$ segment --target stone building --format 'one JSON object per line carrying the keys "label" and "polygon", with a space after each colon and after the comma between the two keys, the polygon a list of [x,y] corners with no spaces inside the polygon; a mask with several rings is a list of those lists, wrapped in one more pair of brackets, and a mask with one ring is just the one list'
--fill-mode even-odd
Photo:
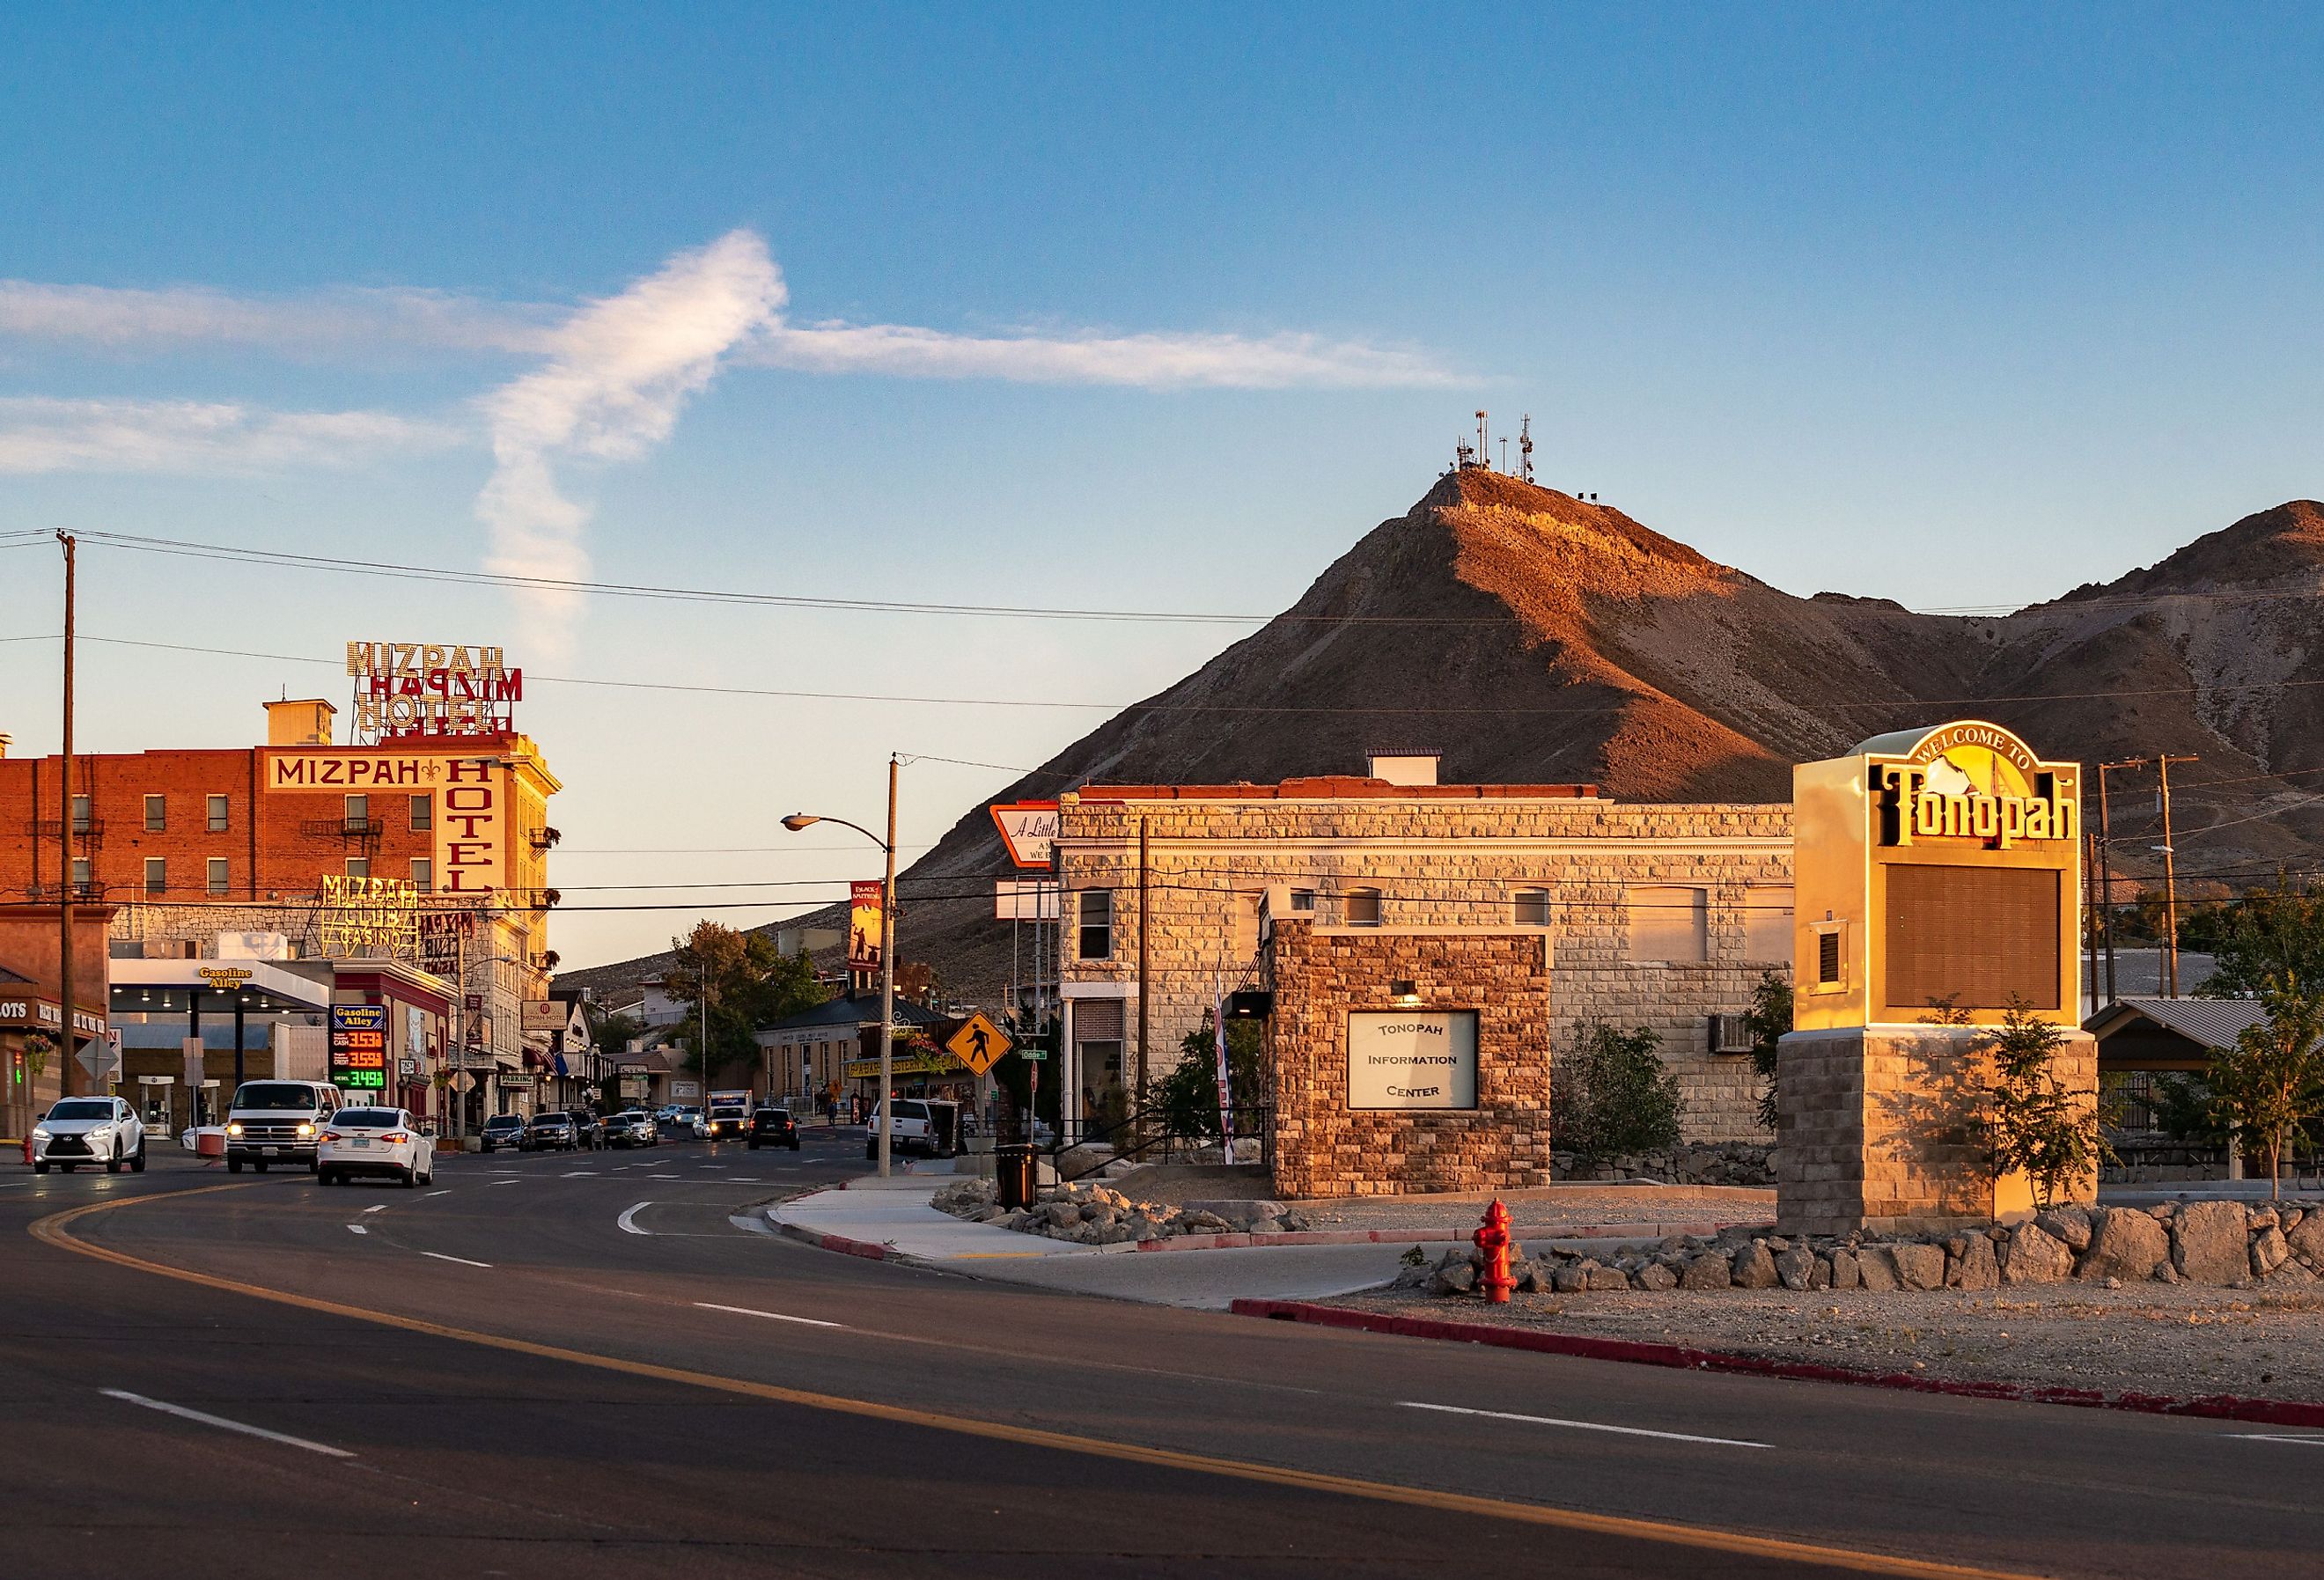
{"label": "stone building", "polygon": [[[1373,759],[1374,776],[1295,779],[1270,785],[1091,785],[1062,798],[1054,862],[1063,891],[1061,966],[1067,1126],[1084,1135],[1121,1110],[1139,1076],[1141,1029],[1147,1075],[1166,1074],[1222,993],[1258,985],[1262,914],[1310,921],[1318,936],[1337,928],[1434,938],[1531,936],[1548,967],[1533,1039],[1541,1059],[1577,1020],[1593,1017],[1657,1031],[1664,1057],[1683,1083],[1689,1140],[1765,1139],[1756,1123],[1757,1083],[1733,1024],[1764,971],[1788,970],[1793,954],[1791,808],[1785,805],[1616,804],[1588,785],[1437,785],[1434,758]],[[1145,919],[1145,1003],[1140,1007],[1140,916]]]}

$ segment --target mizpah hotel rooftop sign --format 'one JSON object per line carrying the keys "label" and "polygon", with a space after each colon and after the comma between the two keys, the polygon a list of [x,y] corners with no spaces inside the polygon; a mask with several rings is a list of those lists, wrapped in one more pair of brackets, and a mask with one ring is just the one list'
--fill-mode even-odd
{"label": "mizpah hotel rooftop sign", "polygon": [[506,667],[503,648],[400,642],[347,642],[346,672],[355,680],[354,739],[358,744],[447,735],[487,735],[514,733],[513,705],[522,699],[522,671]]}

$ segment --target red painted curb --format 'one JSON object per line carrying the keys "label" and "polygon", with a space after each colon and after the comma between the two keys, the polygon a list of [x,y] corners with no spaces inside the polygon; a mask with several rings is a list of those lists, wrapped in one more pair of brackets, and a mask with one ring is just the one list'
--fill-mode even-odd
{"label": "red painted curb", "polygon": [[1775,1378],[1880,1387],[1960,1397],[2112,1409],[2310,1428],[2324,1428],[2324,1404],[2229,1395],[2181,1398],[2133,1391],[2111,1395],[2090,1390],[1994,1382],[1963,1382],[1808,1363],[1792,1362],[1648,1342],[1597,1338],[1443,1319],[1393,1316],[1297,1301],[1236,1299],[1229,1309],[1237,1315],[1443,1341],[1468,1343],[1587,1359]]}
{"label": "red painted curb", "polygon": [[[1416,1233],[1379,1230],[1327,1230],[1297,1232],[1247,1233],[1232,1232],[1177,1236],[1135,1243],[1139,1252],[1186,1251],[1259,1246],[1378,1243],[1386,1244],[1467,1243],[1471,1236],[1468,1231]],[[1712,1236],[1729,1225],[1706,1224],[1588,1224],[1525,1236],[1542,1244],[1559,1240],[1621,1238],[1640,1241],[1679,1235]]]}

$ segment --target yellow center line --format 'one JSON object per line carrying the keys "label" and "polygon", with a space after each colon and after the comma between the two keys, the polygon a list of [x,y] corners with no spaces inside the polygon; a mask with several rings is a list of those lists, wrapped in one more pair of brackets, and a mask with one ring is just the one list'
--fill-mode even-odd
{"label": "yellow center line", "polygon": [[31,1224],[28,1233],[46,1244],[135,1270],[302,1309],[501,1351],[813,1409],[1028,1446],[1374,1501],[1612,1537],[1917,1580],[2040,1580],[2033,1575],[1906,1557],[1790,1539],[1397,1484],[982,1419],[796,1389],[543,1344],[285,1291],[153,1261],[82,1240],[66,1227],[84,1216],[128,1206],[249,1187],[222,1185],[99,1202],[52,1215]]}

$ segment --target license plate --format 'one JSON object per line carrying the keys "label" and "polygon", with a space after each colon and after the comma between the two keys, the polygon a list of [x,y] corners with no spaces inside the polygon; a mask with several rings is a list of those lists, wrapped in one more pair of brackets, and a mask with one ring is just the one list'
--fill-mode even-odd
{"label": "license plate", "polygon": [[352,1145],[356,1149],[368,1149],[372,1144],[371,1138],[358,1137],[354,1139]]}
{"label": "license plate", "polygon": [[279,1155],[288,1155],[292,1150],[287,1147],[276,1146],[264,1149],[264,1150]]}

